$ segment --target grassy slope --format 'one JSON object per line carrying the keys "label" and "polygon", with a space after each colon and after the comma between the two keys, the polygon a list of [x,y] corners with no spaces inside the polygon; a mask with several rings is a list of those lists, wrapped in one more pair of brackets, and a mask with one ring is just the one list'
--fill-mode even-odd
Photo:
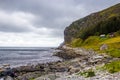
{"label": "grassy slope", "polygon": [[[73,40],[72,44],[71,42],[72,47],[82,47],[88,49],[92,49],[100,53],[107,53],[107,54],[112,56],[113,57],[120,57],[120,36],[115,37],[111,38],[106,38],[108,37],[104,38],[100,38],[99,36],[91,36],[84,41],[80,40],[82,39],[77,39]],[[107,44],[108,46],[108,48],[109,49],[105,50],[100,51],[100,46],[103,44]]]}

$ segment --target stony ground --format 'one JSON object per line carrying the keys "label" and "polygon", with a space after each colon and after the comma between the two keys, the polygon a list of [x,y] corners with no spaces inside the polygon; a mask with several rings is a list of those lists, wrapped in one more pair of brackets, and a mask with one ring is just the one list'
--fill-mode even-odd
{"label": "stony ground", "polygon": [[51,74],[43,76],[40,77],[35,79],[36,80],[120,80],[120,73],[111,74],[106,72],[104,74],[102,71],[102,73],[93,77],[85,78],[85,77],[74,74],[70,75],[66,73],[61,73]]}
{"label": "stony ground", "polygon": [[[120,80],[120,73],[111,74],[106,71],[105,71],[102,69],[101,68],[103,65],[114,60],[118,60],[120,58],[112,58],[106,55],[96,53],[92,50],[87,50],[80,48],[66,48],[68,49],[60,50],[60,52],[56,52],[62,57],[63,55],[65,60],[63,61],[54,62],[50,63],[34,65],[27,66],[23,66],[16,68],[15,69],[18,74],[18,76],[16,80],[18,79],[21,80]],[[95,75],[96,76],[86,78],[85,76],[79,74],[80,72],[84,72],[87,71],[90,70],[94,71]],[[69,58],[67,57],[68,55],[69,57]],[[73,57],[72,55],[73,53]]]}
{"label": "stony ground", "polygon": [[[64,63],[69,67],[69,71],[67,72],[63,72],[59,73],[57,72],[53,74],[50,74],[39,77],[34,80],[120,80],[120,73],[111,74],[106,71],[104,71],[100,69],[95,69],[98,67],[100,67],[109,62],[115,60],[119,59],[117,58],[114,59],[106,55],[100,54],[98,54],[91,50],[87,50],[79,48],[73,48],[73,49],[75,52],[77,54],[82,55],[78,57],[70,60],[68,61],[62,62]],[[86,78],[84,76],[78,75],[79,72],[88,70],[91,69],[95,72],[95,76]],[[62,55],[61,53],[60,55]]]}

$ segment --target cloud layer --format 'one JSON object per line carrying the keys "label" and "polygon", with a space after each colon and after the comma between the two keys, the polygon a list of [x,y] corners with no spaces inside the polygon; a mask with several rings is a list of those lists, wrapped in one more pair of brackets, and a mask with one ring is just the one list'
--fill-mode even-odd
{"label": "cloud layer", "polygon": [[0,35],[1,33],[0,41],[0,45],[5,46],[47,46],[58,46],[62,41],[63,43],[63,34],[64,28],[70,24],[74,21],[87,15],[91,13],[96,12],[100,10],[104,9],[108,7],[116,4],[120,2],[120,0],[98,0],[100,1],[94,0],[1,0],[0,3]]}

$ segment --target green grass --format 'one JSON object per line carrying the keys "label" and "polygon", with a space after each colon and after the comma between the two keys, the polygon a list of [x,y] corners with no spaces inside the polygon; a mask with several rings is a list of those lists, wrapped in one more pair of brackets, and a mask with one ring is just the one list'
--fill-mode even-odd
{"label": "green grass", "polygon": [[[71,43],[72,47],[82,47],[88,49],[93,49],[93,50],[98,52],[99,53],[105,53],[113,57],[120,57],[120,36],[115,36],[117,37],[110,38],[106,36],[105,38],[101,38],[98,36],[91,36],[84,41],[80,39],[77,39],[73,40],[72,45]],[[104,50],[100,51],[101,44],[102,46],[104,44],[108,45],[108,49],[106,50]]]}
{"label": "green grass", "polygon": [[104,41],[99,44],[106,44],[110,47],[108,49],[104,51],[104,52],[113,57],[120,57],[120,36],[112,38],[111,38]]}
{"label": "green grass", "polygon": [[76,75],[80,75],[86,77],[86,78],[95,76],[95,72],[94,71],[90,69],[90,70],[84,72],[80,72]]}
{"label": "green grass", "polygon": [[105,64],[103,68],[109,72],[112,73],[119,72],[120,70],[120,61],[113,61],[113,62],[106,64]]}
{"label": "green grass", "polygon": [[111,56],[113,57],[120,58],[120,49],[109,49],[105,51],[107,52],[106,53]]}
{"label": "green grass", "polygon": [[101,44],[109,44],[116,43],[120,42],[120,36],[117,37],[108,39],[102,42]]}
{"label": "green grass", "polygon": [[88,49],[92,48],[93,49],[97,51],[98,49],[99,51],[100,44],[101,46],[100,42],[104,41],[108,38],[101,38],[98,36],[91,36],[84,41],[80,39],[74,39],[71,44],[73,48],[74,47],[82,47]]}
{"label": "green grass", "polygon": [[71,43],[72,47],[77,47],[82,46],[82,44],[83,40],[79,38],[78,39],[74,39]]}

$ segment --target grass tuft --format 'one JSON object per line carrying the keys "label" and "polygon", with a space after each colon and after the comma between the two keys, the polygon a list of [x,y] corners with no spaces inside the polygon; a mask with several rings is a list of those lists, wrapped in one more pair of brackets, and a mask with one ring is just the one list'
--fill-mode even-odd
{"label": "grass tuft", "polygon": [[105,64],[103,68],[109,72],[111,73],[120,72],[120,61],[113,61],[113,62],[106,64]]}
{"label": "grass tuft", "polygon": [[86,77],[86,78],[95,76],[95,72],[94,71],[90,69],[90,70],[84,72],[80,72],[76,75],[80,75]]}

